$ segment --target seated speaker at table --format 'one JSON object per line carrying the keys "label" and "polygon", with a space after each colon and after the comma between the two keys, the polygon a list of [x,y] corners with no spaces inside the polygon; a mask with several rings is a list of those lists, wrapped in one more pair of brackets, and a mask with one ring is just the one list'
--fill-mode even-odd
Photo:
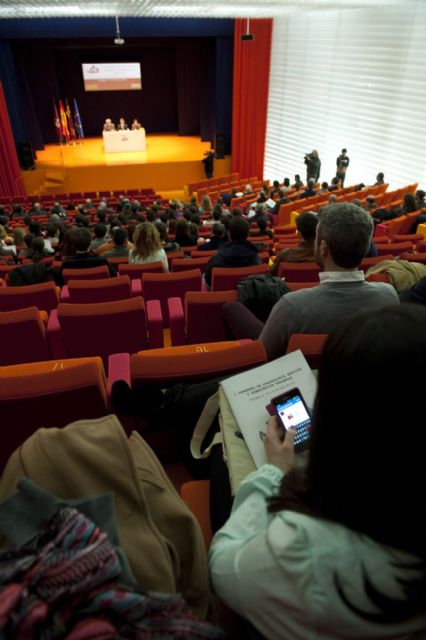
{"label": "seated speaker at table", "polygon": [[117,130],[128,130],[129,128],[124,118],[120,118],[119,123],[117,127]]}
{"label": "seated speaker at table", "polygon": [[115,124],[110,120],[112,119],[107,118],[103,126],[103,131],[115,131]]}
{"label": "seated speaker at table", "polygon": [[134,118],[132,124],[132,130],[138,130],[142,128],[142,126],[140,122],[139,122],[137,118]]}

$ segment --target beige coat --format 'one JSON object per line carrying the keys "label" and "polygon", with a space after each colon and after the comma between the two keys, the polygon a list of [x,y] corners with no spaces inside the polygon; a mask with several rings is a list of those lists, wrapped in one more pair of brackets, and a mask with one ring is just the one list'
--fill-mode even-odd
{"label": "beige coat", "polygon": [[62,429],[39,429],[16,450],[9,460],[0,482],[0,502],[13,495],[20,477],[25,476],[49,492],[64,499],[101,495],[110,492],[114,493],[118,536],[137,582],[138,589],[142,591],[150,590],[171,593],[181,592],[191,609],[202,618],[206,616],[209,604],[209,593],[206,554],[200,529],[187,505],[179,497],[152,450],[135,431],[128,440],[121,425],[114,415],[102,418],[75,422]]}
{"label": "beige coat", "polygon": [[420,263],[404,260],[385,260],[371,267],[366,274],[366,279],[370,275],[384,273],[388,276],[395,289],[399,292],[410,288],[419,281],[422,277],[426,276],[426,266]]}

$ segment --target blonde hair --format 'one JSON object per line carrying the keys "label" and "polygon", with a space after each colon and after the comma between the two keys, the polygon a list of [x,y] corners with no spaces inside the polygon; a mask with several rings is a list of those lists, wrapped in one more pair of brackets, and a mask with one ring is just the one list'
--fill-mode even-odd
{"label": "blonde hair", "polygon": [[210,198],[208,195],[204,195],[202,198],[201,207],[204,211],[208,211],[212,210],[212,203]]}
{"label": "blonde hair", "polygon": [[160,236],[158,231],[155,225],[149,222],[144,222],[137,226],[133,237],[134,247],[132,254],[133,257],[140,257],[144,260],[162,248]]}
{"label": "blonde hair", "polygon": [[7,233],[3,225],[0,225],[0,240],[4,241],[7,237]]}

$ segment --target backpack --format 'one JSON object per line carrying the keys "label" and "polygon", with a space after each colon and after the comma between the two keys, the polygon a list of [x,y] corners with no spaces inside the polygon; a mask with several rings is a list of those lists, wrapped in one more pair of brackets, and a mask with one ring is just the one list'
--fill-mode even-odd
{"label": "backpack", "polygon": [[275,277],[270,274],[255,274],[244,279],[237,284],[237,288],[239,296],[239,301],[251,311],[262,322],[266,321],[273,307],[281,297],[290,291],[288,287],[281,278]]}

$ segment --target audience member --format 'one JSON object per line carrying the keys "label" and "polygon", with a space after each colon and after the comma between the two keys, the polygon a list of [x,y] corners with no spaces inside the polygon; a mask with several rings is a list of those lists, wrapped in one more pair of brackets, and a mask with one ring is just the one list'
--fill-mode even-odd
{"label": "audience member", "polygon": [[159,232],[154,224],[147,222],[137,225],[134,235],[134,247],[129,254],[129,264],[140,264],[156,262],[161,262],[164,273],[169,271],[167,256],[162,246]]}
{"label": "audience member", "polygon": [[421,190],[417,190],[415,196],[418,210],[419,209],[421,209],[426,206],[425,195],[426,197],[425,191]]}
{"label": "audience member", "polygon": [[312,178],[309,178],[307,182],[307,187],[305,191],[300,195],[300,198],[308,198],[315,195],[316,193],[315,188],[316,184],[316,180]]}
{"label": "audience member", "polygon": [[178,220],[176,226],[175,240],[179,245],[181,247],[195,246],[197,243],[197,237],[191,235],[188,222],[185,218]]}
{"label": "audience member", "polygon": [[277,276],[279,269],[280,262],[309,262],[315,260],[315,254],[314,247],[315,243],[316,229],[318,222],[318,214],[307,212],[298,216],[295,221],[297,230],[300,237],[300,241],[298,246],[293,248],[287,248],[282,250],[277,257],[271,269],[272,275]]}
{"label": "audience member", "polygon": [[294,178],[295,180],[294,185],[293,183],[292,188],[297,190],[299,191],[304,185],[304,184],[301,179],[299,174],[295,174]]}
{"label": "audience member", "polygon": [[317,195],[322,195],[329,192],[329,186],[328,182],[325,182],[325,181],[321,183],[321,186],[317,193]]}
{"label": "audience member", "polygon": [[63,269],[79,269],[92,268],[106,265],[108,268],[110,276],[112,277],[116,276],[116,270],[113,265],[110,265],[106,259],[102,257],[90,252],[91,235],[89,230],[83,227],[74,227],[70,233],[70,238],[75,251],[75,255],[67,258],[63,261],[60,276],[62,273]]}
{"label": "audience member", "polygon": [[128,236],[127,232],[124,228],[116,227],[113,231],[112,238],[112,242],[113,248],[102,254],[104,258],[108,259],[114,257],[126,257],[129,255]]}
{"label": "audience member", "polygon": [[104,223],[99,223],[94,226],[93,231],[94,237],[90,244],[90,250],[94,251],[104,244],[108,242],[106,237],[107,233],[107,227]]}
{"label": "audience member", "polygon": [[271,209],[270,213],[273,215],[278,215],[280,207],[282,204],[286,204],[290,203],[290,199],[286,196],[284,191],[282,189],[278,189],[277,192],[278,198],[276,202],[274,207]]}
{"label": "audience member", "polygon": [[329,333],[338,319],[351,316],[363,309],[380,309],[386,305],[399,303],[397,293],[390,284],[365,282],[364,271],[357,269],[370,248],[374,225],[370,215],[362,209],[348,203],[324,206],[318,215],[315,243],[315,259],[323,270],[319,275],[320,281],[319,286],[288,293],[277,302],[264,326],[251,312],[238,302],[229,302],[224,305],[224,321],[236,339],[248,338],[255,339],[259,338],[263,343],[270,359],[275,359],[285,353],[290,336],[294,333]]}
{"label": "audience member", "polygon": [[255,246],[247,240],[249,231],[249,223],[243,218],[237,216],[231,222],[229,228],[229,233],[230,241],[223,245],[214,256],[212,256],[207,266],[204,276],[207,286],[211,287],[212,271],[214,267],[221,267],[238,268],[252,266],[261,263]]}
{"label": "audience member", "polygon": [[211,215],[212,209],[212,205],[210,197],[207,195],[203,195],[201,205],[199,209],[199,213],[202,215]]}
{"label": "audience member", "polygon": [[[330,335],[324,348],[319,368],[318,387],[312,418],[312,435],[307,465],[295,464],[294,429],[284,432],[275,419],[270,417],[264,442],[267,463],[244,480],[235,498],[230,519],[214,537],[210,547],[209,566],[213,588],[220,600],[255,627],[245,636],[275,640],[279,638],[338,638],[344,640],[367,638],[426,638],[425,592],[426,588],[426,521],[424,517],[422,489],[426,482],[424,455],[426,436],[422,403],[413,400],[423,398],[424,384],[421,374],[426,356],[426,310],[407,305],[369,311],[340,323]],[[396,389],[399,398],[410,398],[408,402],[394,401]]]}
{"label": "audience member", "polygon": [[379,172],[376,177],[376,181],[374,185],[375,186],[380,186],[385,184],[384,178],[384,174],[385,173]]}
{"label": "audience member", "polygon": [[258,229],[257,231],[250,230],[249,236],[254,238],[264,236],[268,236],[272,241],[273,237],[273,232],[268,227],[268,220],[264,217],[260,217],[256,219],[256,222]]}
{"label": "audience member", "polygon": [[223,224],[217,223],[212,224],[212,237],[205,243],[198,246],[197,251],[211,251],[216,250],[223,246],[226,242],[226,230]]}
{"label": "audience member", "polygon": [[177,242],[171,241],[169,239],[167,231],[167,227],[165,223],[161,222],[156,222],[156,226],[159,233],[162,247],[166,253],[178,252],[180,248]]}

